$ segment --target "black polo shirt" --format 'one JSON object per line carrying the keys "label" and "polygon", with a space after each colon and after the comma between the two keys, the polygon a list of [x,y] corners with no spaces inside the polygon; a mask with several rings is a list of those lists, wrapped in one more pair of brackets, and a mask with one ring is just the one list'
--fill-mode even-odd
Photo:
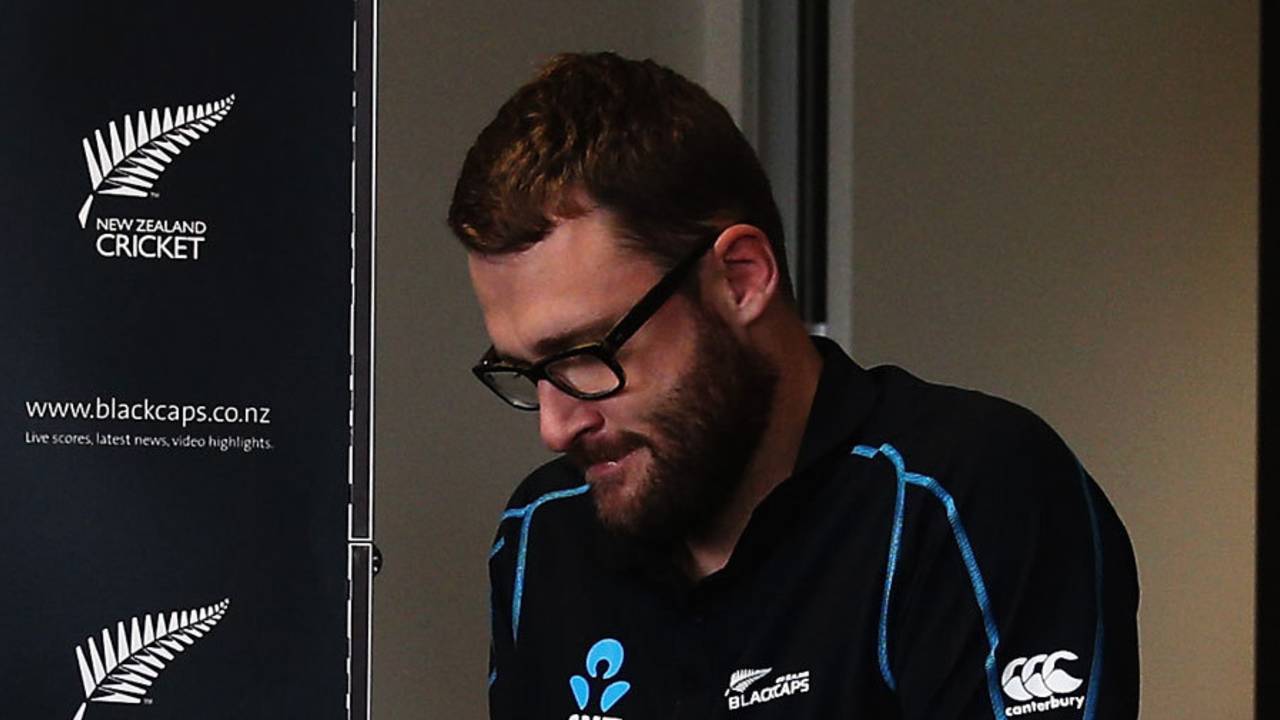
{"label": "black polo shirt", "polygon": [[490,701],[492,718],[586,719],[733,718],[1135,718],[1138,704],[1137,581],[1131,545],[1113,508],[1058,436],[1030,411],[984,394],[925,382],[896,367],[859,368],[833,343],[816,338],[825,363],[794,473],[758,505],[725,568],[696,583],[683,578],[666,557],[623,545],[600,530],[582,475],[562,458],[542,466],[521,484],[504,514],[490,556],[493,623]]}

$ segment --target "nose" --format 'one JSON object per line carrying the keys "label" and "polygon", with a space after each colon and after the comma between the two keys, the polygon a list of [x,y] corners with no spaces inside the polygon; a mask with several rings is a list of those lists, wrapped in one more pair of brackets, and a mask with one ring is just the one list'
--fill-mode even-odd
{"label": "nose", "polygon": [[578,399],[566,394],[546,380],[540,380],[537,385],[539,408],[540,433],[546,447],[554,452],[564,452],[568,450],[579,435],[597,428],[603,420],[593,402]]}

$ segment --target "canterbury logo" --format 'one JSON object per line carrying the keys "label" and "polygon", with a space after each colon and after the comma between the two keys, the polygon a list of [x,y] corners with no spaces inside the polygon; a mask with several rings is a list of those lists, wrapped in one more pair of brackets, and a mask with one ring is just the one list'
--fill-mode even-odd
{"label": "canterbury logo", "polygon": [[89,703],[142,704],[160,672],[182,652],[211,630],[225,616],[230,604],[229,598],[220,602],[206,607],[168,613],[167,620],[164,613],[131,618],[128,624],[122,621],[101,631],[101,646],[93,636],[75,650],[85,697],[72,720],[82,720]]}
{"label": "canterbury logo", "polygon": [[92,144],[88,137],[81,140],[91,184],[91,191],[77,215],[82,229],[86,226],[90,207],[95,195],[110,195],[134,197],[148,197],[155,183],[177,155],[211,130],[230,112],[236,98],[233,94],[218,101],[194,106],[154,109],[138,111],[135,124],[133,117],[126,115],[123,119],[123,133],[113,120],[108,125],[106,139],[101,130],[95,130]]}
{"label": "canterbury logo", "polygon": [[729,686],[724,695],[728,696],[731,692],[736,693],[743,693],[754,683],[772,672],[772,668],[764,669],[743,669],[733,672],[730,677]]}
{"label": "canterbury logo", "polygon": [[1075,692],[1084,682],[1056,666],[1063,661],[1078,661],[1077,655],[1065,649],[1051,654],[1041,654],[1026,658],[1018,658],[1009,663],[1004,670],[1001,681],[1005,693],[1012,699],[1022,702]]}

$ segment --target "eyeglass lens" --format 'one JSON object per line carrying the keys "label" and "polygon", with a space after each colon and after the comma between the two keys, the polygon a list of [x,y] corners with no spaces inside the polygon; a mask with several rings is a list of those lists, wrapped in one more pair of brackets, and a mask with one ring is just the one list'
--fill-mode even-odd
{"label": "eyeglass lens", "polygon": [[555,380],[558,386],[571,388],[580,393],[588,395],[599,394],[613,390],[620,382],[616,374],[605,362],[595,355],[585,354],[572,355],[547,365],[545,369],[546,374]]}
{"label": "eyeglass lens", "polygon": [[496,369],[485,372],[484,377],[485,381],[502,397],[518,407],[537,407],[537,393],[535,384],[532,380],[513,370]]}
{"label": "eyeglass lens", "polygon": [[[595,355],[584,353],[565,357],[548,364],[544,369],[546,376],[560,389],[571,394],[583,397],[600,395],[614,390],[621,384],[621,379],[607,363]],[[496,368],[485,372],[485,378],[489,385],[510,402],[520,407],[536,408],[538,404],[536,381],[528,376],[515,370]]]}

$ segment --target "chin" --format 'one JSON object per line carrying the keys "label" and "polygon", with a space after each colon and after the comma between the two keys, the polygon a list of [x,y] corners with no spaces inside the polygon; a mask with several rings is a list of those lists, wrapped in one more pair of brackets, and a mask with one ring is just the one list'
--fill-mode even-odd
{"label": "chin", "polygon": [[590,466],[585,471],[585,479],[591,487],[591,493],[599,519],[606,527],[625,526],[633,524],[643,511],[646,496],[653,491],[651,473],[647,454],[637,449],[628,453],[617,462]]}
{"label": "chin", "polygon": [[592,492],[597,517],[604,529],[613,534],[632,541],[658,546],[665,545],[678,541],[680,524],[667,506],[669,499],[664,497],[652,483],[652,479],[645,475],[638,487],[626,486],[593,487]]}
{"label": "chin", "polygon": [[644,510],[644,505],[641,488],[636,487],[637,480],[620,479],[606,482],[593,483],[591,493],[599,520],[606,528],[624,532],[630,532],[640,525]]}

